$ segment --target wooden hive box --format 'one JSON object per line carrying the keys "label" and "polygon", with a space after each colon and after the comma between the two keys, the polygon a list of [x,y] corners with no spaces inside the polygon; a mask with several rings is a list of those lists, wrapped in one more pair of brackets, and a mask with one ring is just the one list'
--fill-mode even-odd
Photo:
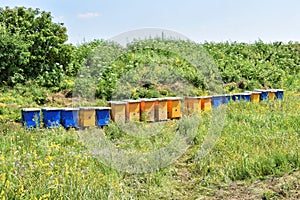
{"label": "wooden hive box", "polygon": [[184,111],[186,115],[188,115],[192,114],[196,112],[200,112],[201,110],[201,98],[199,97],[186,97],[184,102],[185,104]]}
{"label": "wooden hive box", "polygon": [[251,102],[255,103],[259,103],[260,102],[260,98],[261,92],[255,91],[254,90],[251,94],[251,97],[250,95]]}
{"label": "wooden hive box", "polygon": [[109,107],[111,107],[111,118],[114,122],[119,123],[125,123],[126,121],[126,107],[127,103],[126,102],[118,101],[110,101],[109,103]]}
{"label": "wooden hive box", "polygon": [[140,121],[140,102],[142,101],[138,100],[124,100],[122,101],[126,102],[126,121]]}
{"label": "wooden hive box", "polygon": [[205,110],[211,110],[212,108],[212,96],[204,96],[202,97],[201,98],[201,110],[207,111]]}
{"label": "wooden hive box", "polygon": [[267,90],[268,94],[269,101],[270,100],[275,100],[276,94],[276,90],[274,89],[269,89],[271,90]]}
{"label": "wooden hive box", "polygon": [[78,123],[79,127],[83,127],[82,128],[91,126],[95,126],[95,108],[93,107],[80,107],[79,110],[79,116]]}
{"label": "wooden hive box", "polygon": [[22,125],[26,128],[28,129],[33,128],[39,128],[40,126],[40,111],[42,111],[38,108],[22,108],[21,111]]}
{"label": "wooden hive box", "polygon": [[141,99],[140,107],[141,109],[141,120],[144,120],[148,122],[152,122],[155,121],[155,104],[156,100],[154,99]]}
{"label": "wooden hive box", "polygon": [[166,121],[168,118],[168,114],[167,99],[163,98],[158,98],[157,100],[156,98],[155,107],[155,121]]}
{"label": "wooden hive box", "polygon": [[168,119],[176,119],[181,118],[182,114],[181,113],[181,102],[182,98],[178,97],[171,97],[167,98],[168,100],[167,107],[168,105]]}
{"label": "wooden hive box", "polygon": [[107,126],[109,124],[110,118],[110,112],[111,108],[109,107],[95,107],[96,121],[96,126],[102,127],[103,126]]}

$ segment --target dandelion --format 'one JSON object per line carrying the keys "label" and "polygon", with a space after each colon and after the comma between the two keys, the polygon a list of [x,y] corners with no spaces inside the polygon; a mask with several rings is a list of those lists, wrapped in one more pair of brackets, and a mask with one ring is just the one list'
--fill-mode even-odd
{"label": "dandelion", "polygon": [[49,165],[49,163],[42,163],[41,166],[44,167],[48,167]]}
{"label": "dandelion", "polygon": [[6,173],[2,173],[1,176],[1,182],[4,183],[6,179]]}
{"label": "dandelion", "polygon": [[43,195],[38,199],[40,200],[45,199],[49,199],[51,195],[50,196],[50,192],[48,193]]}
{"label": "dandelion", "polygon": [[0,161],[4,161],[4,155],[2,153],[0,156]]}
{"label": "dandelion", "polygon": [[36,149],[35,151],[34,149],[33,156],[35,160],[37,157]]}
{"label": "dandelion", "polygon": [[53,160],[53,156],[48,156],[50,155],[46,156],[45,160],[47,161],[45,162],[51,162]]}
{"label": "dandelion", "polygon": [[67,163],[65,163],[65,173],[68,177],[69,173],[69,167]]}
{"label": "dandelion", "polygon": [[6,180],[5,184],[6,188],[9,188],[10,186],[10,181],[8,180]]}
{"label": "dandelion", "polygon": [[50,176],[54,174],[53,171],[48,171],[47,170],[46,175]]}
{"label": "dandelion", "polygon": [[18,191],[19,194],[22,194],[24,191],[24,186],[22,184]]}

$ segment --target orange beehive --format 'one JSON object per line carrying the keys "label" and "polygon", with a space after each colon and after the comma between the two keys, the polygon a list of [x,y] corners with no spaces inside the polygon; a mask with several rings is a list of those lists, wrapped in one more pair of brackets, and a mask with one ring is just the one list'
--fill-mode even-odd
{"label": "orange beehive", "polygon": [[201,98],[197,97],[186,97],[184,103],[185,101],[185,114],[188,115],[192,114],[196,112],[200,112],[201,108]]}
{"label": "orange beehive", "polygon": [[152,122],[155,121],[155,104],[156,100],[154,99],[139,99],[141,100],[140,104],[141,116],[141,120],[144,120],[148,122]]}
{"label": "orange beehive", "polygon": [[167,104],[167,99],[163,98],[158,98],[157,100],[156,98],[155,105],[155,121],[164,121],[168,119]]}
{"label": "orange beehive", "polygon": [[178,97],[170,97],[168,98],[167,99],[168,115],[168,119],[176,119],[181,118],[181,102],[182,98]]}
{"label": "orange beehive", "polygon": [[111,107],[111,108],[110,112],[111,111],[110,115],[111,113],[111,118],[114,122],[121,123],[125,123],[126,121],[126,104],[127,104],[126,102],[116,101],[110,101],[109,103],[109,107]]}
{"label": "orange beehive", "polygon": [[211,110],[212,108],[212,104],[211,99],[212,101],[212,96],[204,96],[202,97],[201,98],[201,110]]}
{"label": "orange beehive", "polygon": [[261,92],[258,92],[255,91],[251,92],[251,94],[250,99],[251,97],[251,102],[255,103],[259,103],[260,101],[260,96]]}
{"label": "orange beehive", "polygon": [[272,89],[268,90],[267,89],[268,95],[269,100],[275,100],[276,92],[276,90]]}
{"label": "orange beehive", "polygon": [[127,103],[126,106],[126,120],[129,121],[140,121],[140,102],[142,101],[138,100],[125,100],[123,101]]}

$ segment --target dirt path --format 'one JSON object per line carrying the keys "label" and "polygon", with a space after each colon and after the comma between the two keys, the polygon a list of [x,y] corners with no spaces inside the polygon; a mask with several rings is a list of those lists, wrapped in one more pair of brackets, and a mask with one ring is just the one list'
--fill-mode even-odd
{"label": "dirt path", "polygon": [[238,182],[231,184],[225,188],[221,188],[218,192],[215,192],[212,196],[208,196],[198,199],[300,199],[300,171],[296,171],[289,174],[285,174],[280,177],[269,177],[265,180],[257,181],[250,183],[242,182]]}

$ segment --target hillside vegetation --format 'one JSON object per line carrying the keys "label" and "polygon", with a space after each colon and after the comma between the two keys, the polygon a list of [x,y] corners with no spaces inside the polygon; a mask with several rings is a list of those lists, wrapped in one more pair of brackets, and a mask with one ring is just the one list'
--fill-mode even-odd
{"label": "hillside vegetation", "polygon": [[[190,41],[178,41],[157,38],[133,42],[124,48],[117,44],[103,40],[96,40],[78,45],[66,44],[67,38],[66,29],[63,24],[54,23],[49,12],[21,7],[15,8],[0,8],[0,178],[0,199],[195,199],[199,198],[210,199],[236,198],[241,199],[279,199],[290,198],[299,199],[300,139],[300,43],[291,42],[286,44],[281,42],[267,43],[260,41],[250,44],[234,42],[219,43],[207,42],[201,45]],[[82,105],[90,105],[87,99],[95,96],[94,105],[106,105],[107,100],[125,97],[134,99],[144,97],[174,96],[184,94],[177,91],[184,84],[192,87],[186,90],[186,95],[203,95],[221,93],[230,93],[259,88],[285,88],[285,99],[281,101],[267,101],[257,104],[242,102],[230,102],[227,107],[223,130],[213,150],[200,160],[195,159],[204,139],[212,125],[213,110],[201,113],[197,134],[184,154],[172,164],[151,173],[131,174],[119,171],[110,166],[104,164],[92,154],[82,139],[82,133],[76,130],[54,129],[43,129],[25,130],[20,123],[20,107],[72,106],[72,97],[83,99]],[[174,120],[166,123],[166,129],[144,138],[137,134],[129,134],[122,131],[114,123],[104,129],[106,138],[119,148],[133,149],[139,152],[152,151],[166,146],[174,136],[174,126],[178,122]],[[154,78],[153,74],[158,74],[162,82]],[[200,57],[202,62],[196,62]]]}

